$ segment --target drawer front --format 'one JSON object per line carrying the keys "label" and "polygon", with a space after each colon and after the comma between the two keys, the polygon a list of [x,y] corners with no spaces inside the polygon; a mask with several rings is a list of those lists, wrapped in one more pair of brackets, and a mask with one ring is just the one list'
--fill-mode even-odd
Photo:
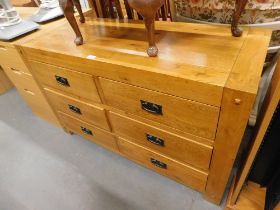
{"label": "drawer front", "polygon": [[30,74],[26,74],[26,73],[20,70],[12,68],[8,66],[3,66],[3,68],[5,72],[17,88],[26,89],[28,89],[34,92],[40,92],[40,90],[34,79]]}
{"label": "drawer front", "polygon": [[30,73],[30,72],[25,64],[18,51],[14,48],[7,47],[0,45],[0,65],[3,66],[8,66],[11,68],[16,69],[14,70],[19,70],[23,72],[31,74]]}
{"label": "drawer front", "polygon": [[44,119],[60,127],[60,123],[59,123],[57,118],[54,113],[38,86],[31,75],[16,70],[12,70],[7,67],[3,67],[5,72],[14,84],[34,113]]}
{"label": "drawer front", "polygon": [[214,139],[219,115],[219,109],[215,107],[172,96],[149,90],[106,79],[100,77],[100,82],[102,87],[106,103],[109,105],[123,110],[169,126],[198,136],[210,139]]}
{"label": "drawer front", "polygon": [[153,127],[130,118],[128,118],[112,112],[111,111],[109,115],[113,130],[116,134],[128,138],[132,141],[160,153],[164,154],[173,158],[190,164],[203,169],[208,169],[210,162],[213,148],[210,146],[202,144],[180,136],[167,132],[157,128]]}
{"label": "drawer front", "polygon": [[53,111],[42,94],[32,90],[24,88],[25,89],[19,88],[18,89],[18,90],[23,97],[24,99],[31,109],[33,113],[34,113],[38,116],[59,127],[61,127],[60,122],[59,124],[58,120]]}
{"label": "drawer front", "polygon": [[52,90],[45,88],[46,95],[47,95],[54,109],[62,112],[77,118],[90,124],[92,124],[107,130],[110,130],[107,119],[106,117],[104,108],[99,107],[95,105],[90,104],[74,98]]}
{"label": "drawer front", "polygon": [[9,78],[7,76],[4,72],[2,68],[1,67],[0,65],[0,94],[4,93],[13,87],[13,85]]}
{"label": "drawer front", "polygon": [[40,83],[53,88],[66,92],[75,96],[79,98],[90,100],[97,102],[101,102],[94,80],[93,76],[88,74],[77,72],[54,66],[33,61],[30,61],[31,66],[36,77],[40,82]]}
{"label": "drawer front", "polygon": [[119,138],[118,141],[120,152],[128,158],[133,160],[159,173],[177,181],[192,188],[201,192],[205,190],[206,183],[208,174],[207,173],[194,168],[184,164],[182,164],[171,159],[153,152],[143,147],[121,138]]}
{"label": "drawer front", "polygon": [[68,130],[73,132],[84,137],[89,140],[94,142],[106,148],[117,152],[119,151],[116,140],[113,134],[101,129],[82,121],[60,112],[57,113],[59,113],[59,117],[62,123]]}

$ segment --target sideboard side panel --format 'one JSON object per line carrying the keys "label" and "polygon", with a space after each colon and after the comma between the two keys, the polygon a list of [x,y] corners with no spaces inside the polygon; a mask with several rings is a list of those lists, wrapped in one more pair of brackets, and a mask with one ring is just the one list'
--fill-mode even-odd
{"label": "sideboard side panel", "polygon": [[[255,97],[255,95],[251,94],[245,94],[239,91],[229,90],[231,89],[225,89],[222,104],[219,122],[216,139],[214,145],[214,149],[210,168],[210,172],[207,183],[205,195],[206,199],[217,204],[221,202],[233,165],[234,161],[240,145],[247,123],[248,117],[250,113]],[[236,104],[235,99],[240,99],[240,104]]]}
{"label": "sideboard side panel", "polygon": [[[253,106],[258,89],[259,81],[261,77],[263,66],[271,35],[271,30],[262,30],[251,28],[250,27],[248,36],[243,45],[227,80],[223,93],[221,109],[212,158],[211,162],[210,171],[206,187],[205,197],[210,201],[217,204],[221,202],[238,150],[241,143],[251,110]],[[256,52],[256,43],[258,45],[258,49]]]}

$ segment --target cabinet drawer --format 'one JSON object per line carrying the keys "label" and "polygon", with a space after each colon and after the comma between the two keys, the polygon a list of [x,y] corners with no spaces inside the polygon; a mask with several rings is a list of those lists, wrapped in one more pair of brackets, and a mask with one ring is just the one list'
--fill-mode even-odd
{"label": "cabinet drawer", "polygon": [[45,98],[34,79],[31,75],[25,73],[17,70],[12,70],[8,68],[10,67],[5,67],[3,68],[5,72],[11,80],[17,89],[23,97],[34,113],[44,119],[60,127],[60,125],[53,111],[48,103]]}
{"label": "cabinet drawer", "polygon": [[3,66],[8,66],[11,68],[22,71],[23,72],[31,74],[30,73],[30,72],[26,66],[18,51],[14,48],[12,48],[0,45],[0,65]]}
{"label": "cabinet drawer", "polygon": [[82,121],[60,112],[59,113],[58,111],[61,122],[65,127],[66,129],[84,137],[89,140],[94,142],[108,149],[118,152],[118,148],[116,140],[113,134],[101,129]]}
{"label": "cabinet drawer", "polygon": [[0,94],[3,94],[4,93],[13,87],[13,85],[9,78],[7,76],[4,72],[2,68],[1,67],[0,65]]}
{"label": "cabinet drawer", "polygon": [[211,158],[213,148],[210,146],[196,142],[192,140],[162,130],[148,125],[135,120],[130,118],[128,118],[112,112],[111,111],[109,115],[112,125],[113,131],[118,135],[128,138],[132,141],[143,146],[171,157],[172,158],[182,161],[203,169],[208,169]]}
{"label": "cabinet drawer", "polygon": [[3,68],[5,72],[13,83],[17,88],[26,89],[28,89],[34,92],[40,92],[40,90],[34,79],[30,74],[26,74],[26,73],[20,70],[12,68],[8,66],[4,65]]}
{"label": "cabinet drawer", "polygon": [[93,76],[88,74],[77,72],[54,66],[33,61],[30,61],[31,66],[35,77],[39,80],[41,84],[66,92],[80,98],[91,100],[96,102],[100,102],[100,98],[96,88]]}
{"label": "cabinet drawer", "polygon": [[107,130],[110,130],[105,113],[105,112],[104,108],[99,107],[95,105],[90,104],[74,98],[52,90],[45,88],[45,91],[52,105],[55,110],[63,112],[77,118],[86,122],[100,127]]}
{"label": "cabinet drawer", "polygon": [[123,110],[146,118],[178,129],[188,133],[210,139],[214,139],[219,115],[219,109],[215,107],[169,95],[141,88],[110,80],[102,78],[99,79],[102,87],[106,103],[109,105]]}
{"label": "cabinet drawer", "polygon": [[42,94],[32,90],[24,88],[18,88],[18,90],[22,96],[33,112],[34,113],[40,117],[60,127],[61,127],[56,117],[46,100]]}
{"label": "cabinet drawer", "polygon": [[161,174],[171,178],[196,190],[203,192],[205,188],[206,183],[208,174],[205,172],[199,170],[166,157],[158,154],[148,149],[126,140],[122,138],[119,138],[118,141],[120,152],[128,158],[133,160]]}

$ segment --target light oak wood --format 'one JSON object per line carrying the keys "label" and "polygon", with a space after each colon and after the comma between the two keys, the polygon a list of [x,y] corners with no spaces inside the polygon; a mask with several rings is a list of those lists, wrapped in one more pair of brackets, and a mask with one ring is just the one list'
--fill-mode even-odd
{"label": "light oak wood", "polygon": [[[91,100],[97,102],[101,102],[99,95],[96,88],[93,76],[91,75],[62,68],[37,62],[31,61],[29,62],[31,67],[36,73],[35,77],[45,86],[49,87],[69,93],[72,95],[82,99],[86,99]],[[65,86],[58,83],[55,76],[59,76],[67,79],[69,85]]]}
{"label": "light oak wood", "polygon": [[225,210],[264,210],[265,202],[266,188],[262,188],[257,184],[250,181],[242,190],[239,198],[236,204],[232,204],[230,203],[232,199],[232,192],[234,185],[234,181],[232,186],[231,184],[231,191],[228,197],[227,202],[225,208]]}
{"label": "light oak wood", "polygon": [[[214,146],[214,150],[211,162],[210,171],[207,183],[205,197],[209,200],[215,203],[220,203],[226,187],[235,158],[242,140],[242,139],[253,104],[258,90],[258,86],[262,70],[262,66],[264,62],[271,34],[271,30],[263,30],[262,34],[256,35],[256,33],[262,31],[258,29],[250,29],[251,32],[250,39],[247,39],[242,47],[239,55],[232,70],[224,89],[222,104],[218,127]],[[259,46],[256,52],[256,42]]]}
{"label": "light oak wood", "polygon": [[105,104],[102,104],[102,108],[103,107],[109,112],[113,112],[117,114],[136,121],[140,122],[144,124],[149,125],[156,128],[182,137],[182,138],[191,139],[196,142],[212,147],[213,147],[214,143],[214,141],[209,139],[204,138],[184,132],[181,130],[175,129],[169,126],[162,124],[159,123],[137,115],[128,113],[122,110],[109,106]]}
{"label": "light oak wood", "polygon": [[1,42],[0,45],[0,56],[1,60],[0,61],[0,65],[3,65],[8,66],[16,70],[19,70],[25,73],[31,74],[30,73],[30,72],[26,66],[19,53],[15,48],[10,47],[1,45]]}
{"label": "light oak wood", "polygon": [[[205,190],[205,186],[207,179],[207,173],[194,168],[185,164],[180,163],[176,161],[165,156],[161,155],[141,146],[126,140],[122,138],[119,138],[118,141],[120,152],[128,158],[133,160],[161,174],[193,188],[194,189],[202,192]],[[167,169],[160,168],[151,163],[151,158],[162,162],[167,165]]]}
{"label": "light oak wood", "polygon": [[275,210],[280,210],[280,203],[278,203],[278,204],[275,208]]}
{"label": "light oak wood", "polygon": [[[191,139],[188,139],[166,131],[157,128],[152,126],[118,114],[117,113],[109,112],[109,117],[113,130],[117,135],[122,136],[131,141],[146,147],[152,150],[166,155],[179,161],[182,161],[203,169],[208,169],[212,153],[212,147],[207,145],[202,144]],[[164,146],[156,145],[152,143],[147,140],[147,134],[152,135],[164,141]]]}
{"label": "light oak wood", "polygon": [[[45,97],[36,82],[33,78],[24,57],[22,57],[22,51],[15,46],[28,41],[33,40],[46,34],[50,31],[54,30],[57,26],[63,22],[63,19],[58,19],[53,21],[40,25],[40,29],[28,34],[19,37],[8,42],[0,41],[0,65],[4,65],[5,69],[9,69],[13,71],[11,72],[25,73],[21,80],[17,76],[12,78],[13,81],[19,82],[19,84],[15,83],[15,85],[30,107],[35,114],[42,118],[59,127],[61,127],[56,116],[45,98]],[[29,17],[39,9],[35,7],[17,7],[16,9],[19,14],[21,18],[26,19],[31,18]],[[30,76],[25,82],[24,79],[26,75]],[[10,72],[10,76],[14,74]]]}
{"label": "light oak wood", "polygon": [[9,77],[25,100],[33,112],[40,117],[57,126],[57,127],[61,127],[59,122],[57,118],[49,105],[46,100],[40,89],[34,80],[32,76],[21,71],[15,70],[15,69],[4,66],[3,67],[5,72]]}
{"label": "light oak wood", "polygon": [[[146,47],[145,30],[141,22],[119,22],[93,19],[88,17],[85,24],[79,26],[84,36],[86,42],[84,45],[77,47],[71,43],[73,38],[73,32],[66,22],[60,27],[52,33],[52,37],[59,37],[62,33],[65,38],[58,41],[54,40],[47,36],[43,39],[37,39],[31,42],[24,44],[25,51],[29,59],[31,59],[64,67],[70,69],[108,78],[162,92],[211,105],[220,106],[222,97],[223,87],[226,82],[227,78],[242,45],[247,36],[247,32],[239,39],[233,38],[225,27],[209,26],[195,24],[177,23],[156,23],[157,33],[157,44],[159,48],[169,50],[161,50],[157,58],[148,58],[145,52]],[[51,46],[47,43],[53,43]]]}
{"label": "light oak wood", "polygon": [[236,203],[238,196],[247,177],[252,166],[254,160],[261,145],[267,130],[280,99],[280,64],[278,58],[278,63],[274,72],[269,89],[268,88],[267,94],[262,107],[257,123],[255,127],[255,134],[252,141],[252,145],[248,153],[245,161],[237,176],[231,199],[232,204]]}
{"label": "light oak wood", "polygon": [[[56,116],[45,98],[45,97],[36,82],[32,76],[28,66],[24,58],[20,49],[16,48],[15,44],[25,43],[23,42],[29,41],[46,34],[48,30],[52,30],[61,20],[57,20],[40,26],[40,30],[35,31],[19,37],[8,42],[0,41],[0,65],[5,66],[5,71],[9,76],[14,75],[16,77],[10,78],[13,82],[15,86],[19,91],[30,107],[32,111],[40,117],[57,126],[61,127],[59,122]],[[16,9],[22,18],[24,19],[31,18],[29,17],[39,9],[35,7],[31,8],[27,7],[17,7]],[[20,74],[25,75],[20,78]],[[17,71],[18,75],[13,74]],[[24,78],[28,78],[25,82]],[[19,81],[19,84],[15,83]],[[6,72],[9,71],[9,73]]]}
{"label": "light oak wood", "polygon": [[33,76],[29,74],[14,68],[13,68],[3,65],[3,69],[10,79],[15,85],[16,87],[27,88],[35,89],[35,91],[40,91],[38,87],[32,77]]}
{"label": "light oak wood", "polygon": [[13,84],[12,83],[5,73],[4,72],[2,68],[1,67],[0,65],[0,94],[2,94],[6,92],[12,88],[13,88]]}
{"label": "light oak wood", "polygon": [[[184,131],[193,134],[210,139],[214,139],[216,130],[219,113],[219,109],[215,107],[191,101],[145,89],[110,80],[102,78],[99,79],[104,93],[106,104],[140,116],[159,122]],[[162,115],[153,114],[142,109],[140,100],[142,100],[157,104],[162,106]]]}
{"label": "light oak wood", "polygon": [[[97,126],[106,130],[110,130],[107,119],[105,114],[105,110],[104,108],[97,105],[93,105],[89,103],[79,100],[48,88],[45,88],[45,92],[55,110],[58,111],[65,113],[93,125]],[[74,106],[79,109],[80,112],[73,112],[69,107],[69,105]]]}
{"label": "light oak wood", "polygon": [[[113,134],[99,128],[95,126],[82,121],[72,117],[69,115],[59,112],[59,117],[63,125],[67,130],[77,134],[84,137],[89,140],[106,148],[110,150],[118,152],[119,151],[116,140]],[[92,136],[85,133],[81,130],[81,126],[88,129],[92,132]]]}
{"label": "light oak wood", "polygon": [[[161,50],[157,58],[148,58],[144,51],[146,47],[145,32],[142,23],[130,21],[100,20],[87,17],[86,23],[79,26],[85,38],[85,44],[78,47],[72,44],[73,32],[65,21],[58,27],[44,36],[17,45],[27,60],[63,69],[67,71],[79,72],[83,74],[91,75],[97,87],[102,104],[106,111],[112,111],[162,130],[205,144],[212,147],[214,142],[213,153],[210,165],[209,176],[203,185],[206,198],[215,203],[219,203],[223,195],[243,134],[257,91],[263,63],[270,37],[272,31],[265,29],[246,29],[242,37],[238,38],[231,37],[228,27],[181,23],[156,23],[157,33],[156,37],[158,46]],[[166,106],[175,108],[168,110],[168,118],[151,115],[144,113],[140,106],[140,100],[143,96],[148,101],[163,105],[163,115],[166,111]],[[78,99],[86,92],[82,88],[75,95],[70,96]],[[95,104],[92,100],[83,99],[86,103]],[[128,151],[127,157],[133,159],[133,154]],[[37,76],[37,70],[32,68],[31,72]],[[43,85],[43,76],[37,81]],[[106,81],[105,89],[102,81]],[[136,144],[136,148],[144,148]],[[43,73],[48,75],[48,69]],[[182,176],[178,172],[175,176]],[[202,191],[202,184],[198,187]],[[70,95],[70,93],[64,92],[63,94]],[[168,154],[163,155],[167,158]],[[95,78],[103,78],[99,80]]]}

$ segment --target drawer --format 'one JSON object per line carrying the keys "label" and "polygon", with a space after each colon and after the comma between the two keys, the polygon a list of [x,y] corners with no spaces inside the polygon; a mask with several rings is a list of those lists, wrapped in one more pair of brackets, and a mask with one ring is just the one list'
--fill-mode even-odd
{"label": "drawer", "polygon": [[4,66],[4,70],[22,96],[35,114],[59,127],[61,127],[56,116],[47,101],[45,97],[42,93],[40,89],[32,76],[23,72]]}
{"label": "drawer", "polygon": [[208,145],[202,144],[193,140],[170,133],[157,128],[127,117],[122,116],[111,111],[109,115],[113,130],[117,135],[125,137],[136,143],[146,147],[157,152],[164,154],[180,161],[182,161],[203,169],[208,169],[210,163],[213,147]]}
{"label": "drawer", "polygon": [[94,142],[108,149],[118,152],[119,150],[117,144],[116,139],[112,133],[106,131],[94,126],[63,113],[59,112],[58,111],[61,122],[65,127],[67,129],[72,132],[82,136],[89,140]]}
{"label": "drawer", "polygon": [[216,131],[219,113],[219,108],[207,105],[173,96],[149,90],[102,78],[99,79],[102,87],[106,104],[143,117],[172,127],[198,136],[214,140]]}
{"label": "drawer", "polygon": [[20,70],[12,68],[8,66],[4,65],[3,68],[5,72],[17,88],[25,89],[29,89],[36,92],[39,92],[40,90],[34,79],[30,74],[26,74],[26,73]]}
{"label": "drawer", "polygon": [[35,77],[39,80],[41,84],[60,90],[73,95],[79,98],[90,100],[97,102],[101,102],[94,80],[93,76],[88,74],[77,72],[54,66],[33,61],[30,61],[31,66]]}
{"label": "drawer", "polygon": [[2,68],[1,67],[0,65],[0,94],[3,94],[4,93],[13,87],[13,85],[9,78],[7,76],[4,72]]}
{"label": "drawer", "polygon": [[62,127],[61,126],[56,116],[50,106],[41,92],[32,91],[32,90],[24,88],[25,89],[19,88],[17,88],[20,93],[24,99],[31,109],[33,113],[52,124],[53,124],[58,127]]}
{"label": "drawer", "polygon": [[0,45],[0,65],[3,66],[8,66],[14,69],[19,70],[23,72],[31,74],[24,62],[20,55],[20,53],[14,48],[7,47],[2,45]]}
{"label": "drawer", "polygon": [[206,183],[208,174],[207,173],[194,168],[185,164],[183,164],[171,159],[156,153],[148,149],[126,140],[122,138],[119,138],[118,141],[120,152],[128,158],[137,162],[143,165],[148,168],[177,181],[198,191],[203,192],[205,188]]}
{"label": "drawer", "polygon": [[107,119],[106,117],[104,108],[93,105],[74,98],[73,97],[62,94],[47,88],[45,88],[45,92],[55,110],[60,111],[77,118],[90,124],[92,124],[107,130],[110,130]]}

